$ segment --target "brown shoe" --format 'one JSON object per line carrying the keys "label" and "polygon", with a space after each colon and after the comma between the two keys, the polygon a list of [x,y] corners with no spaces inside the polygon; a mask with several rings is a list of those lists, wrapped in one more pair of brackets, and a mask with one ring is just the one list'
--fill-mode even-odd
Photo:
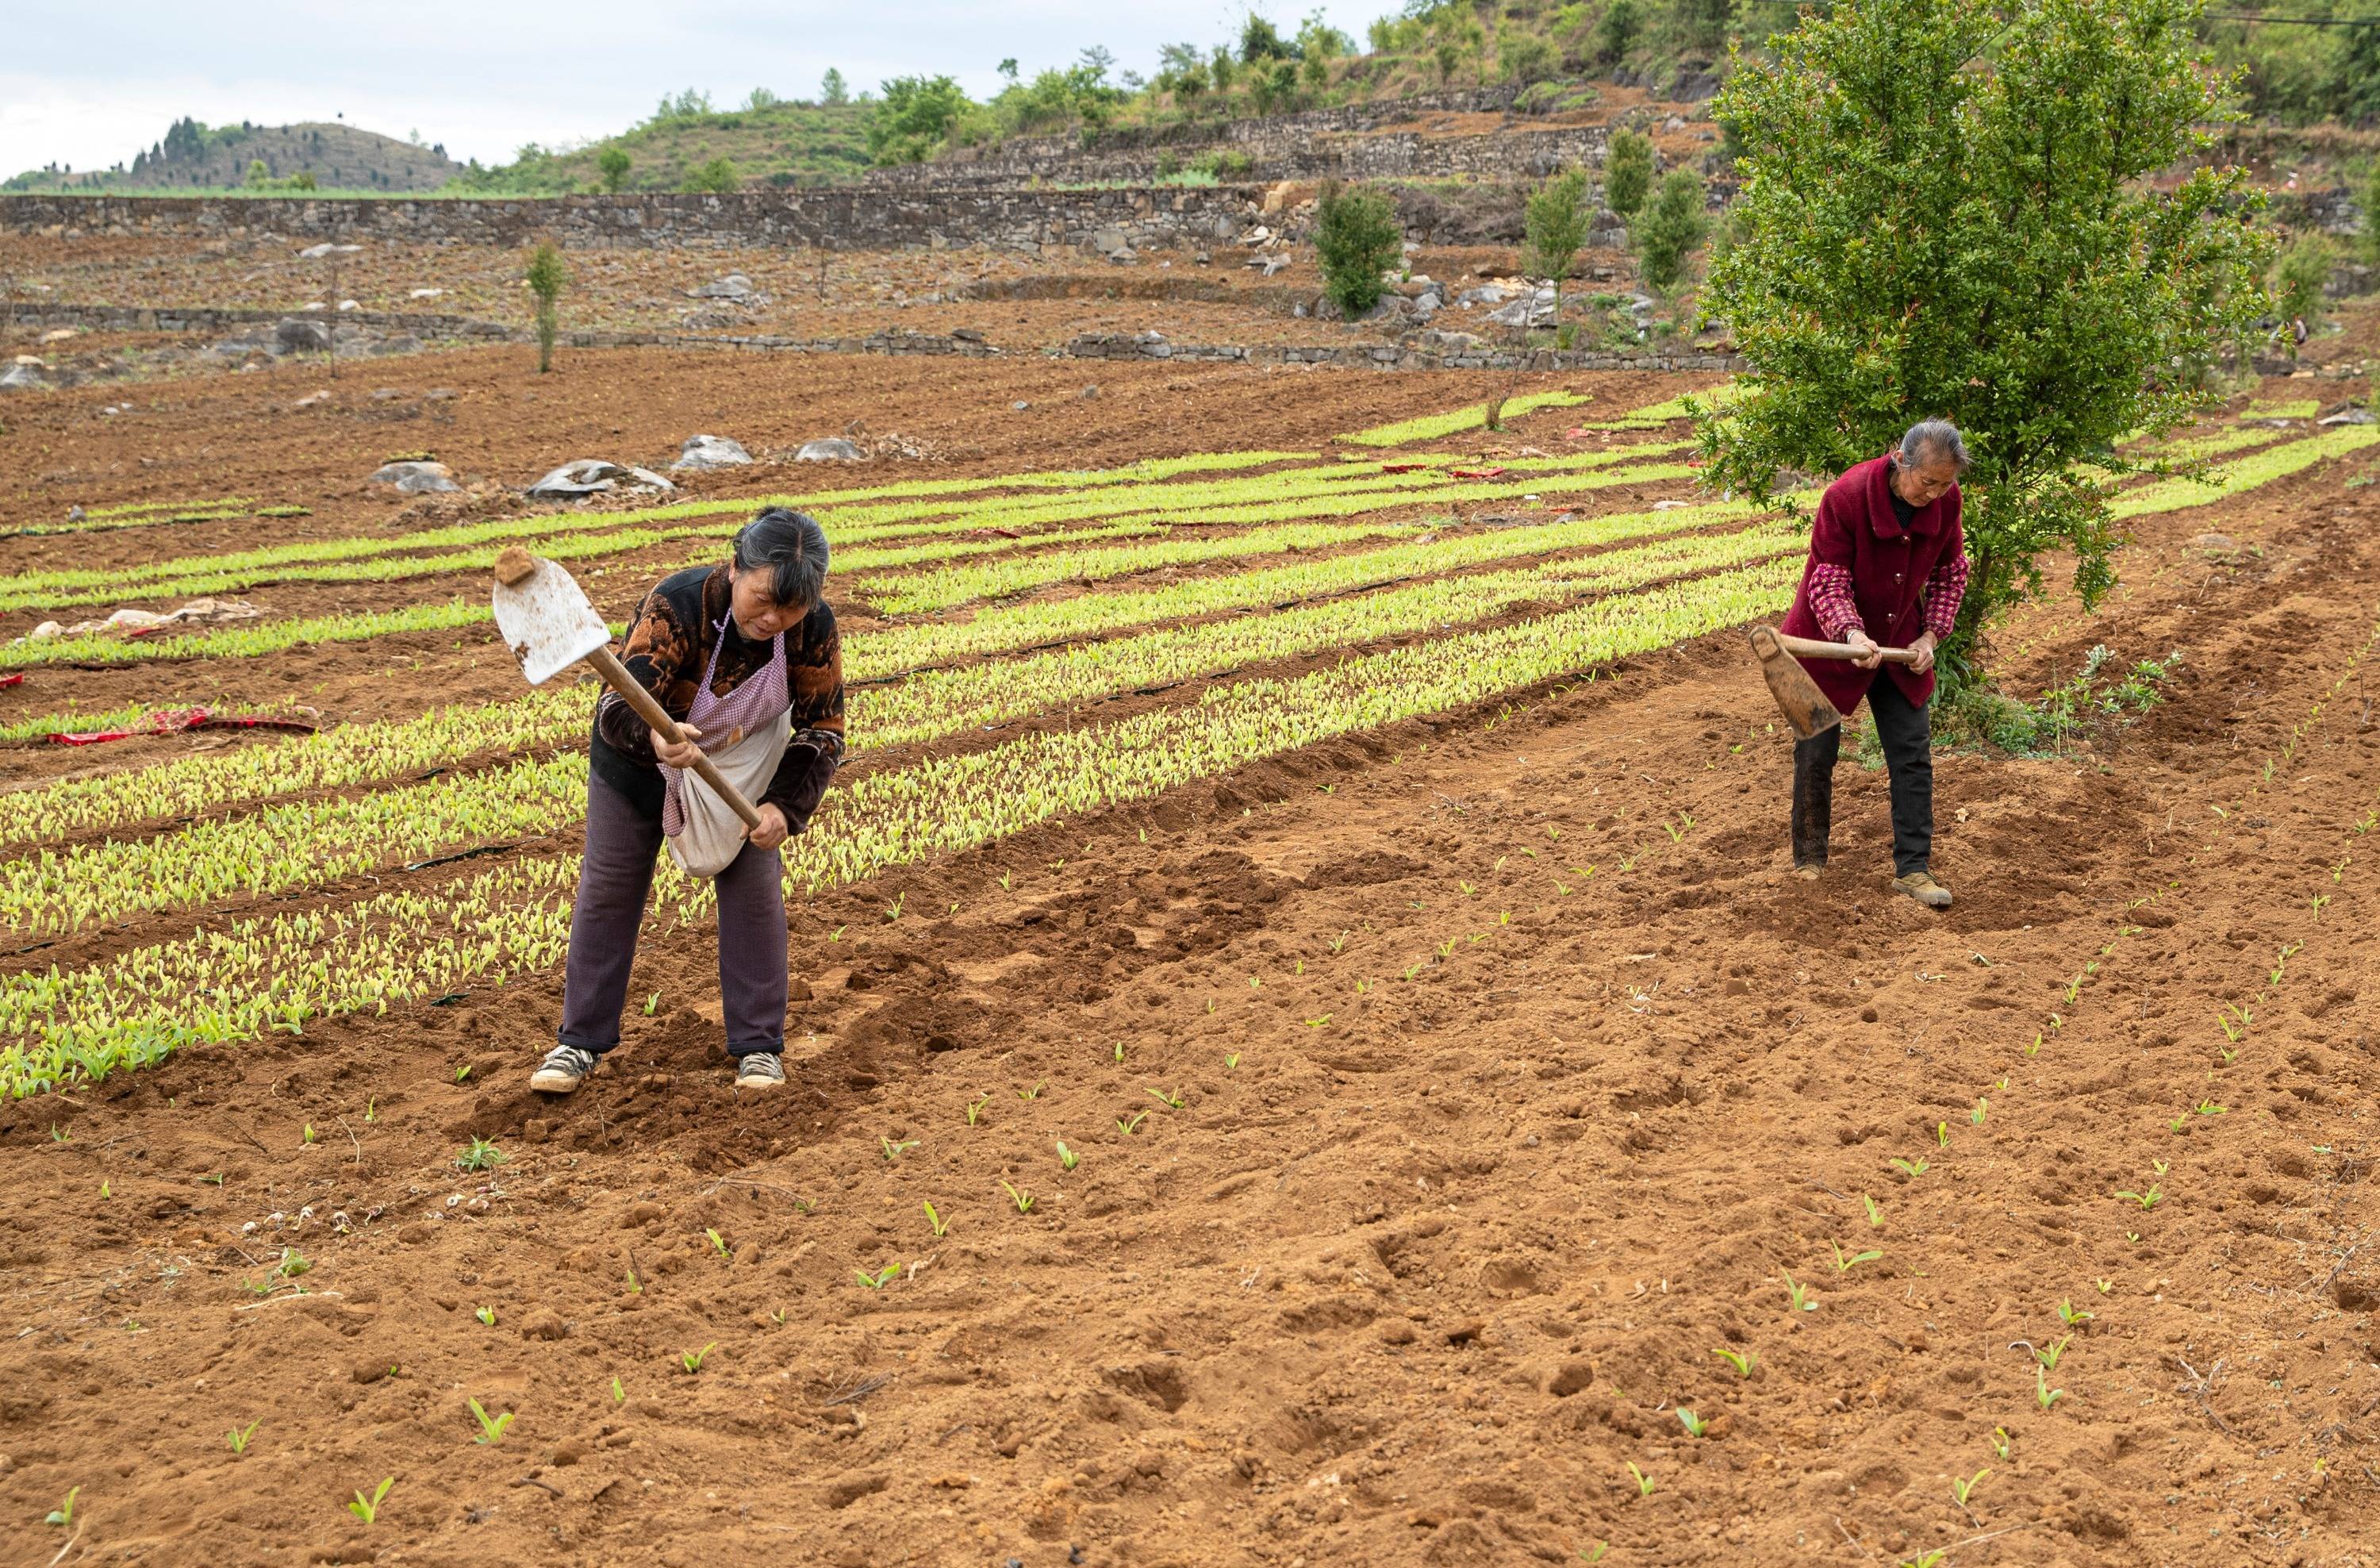
{"label": "brown shoe", "polygon": [[1922,870],[1896,878],[1892,886],[1930,908],[1941,909],[1949,907],[1953,902],[1951,891],[1933,878],[1929,871]]}
{"label": "brown shoe", "polygon": [[1814,881],[1820,879],[1823,869],[1821,865],[1805,863],[1794,866],[1792,875],[1801,880]]}

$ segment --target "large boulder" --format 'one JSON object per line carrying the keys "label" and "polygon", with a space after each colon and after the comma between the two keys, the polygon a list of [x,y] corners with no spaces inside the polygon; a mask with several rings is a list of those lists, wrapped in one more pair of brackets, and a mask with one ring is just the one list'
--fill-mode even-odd
{"label": "large boulder", "polygon": [[739,273],[733,273],[712,282],[704,284],[686,291],[689,298],[710,299],[729,299],[741,300],[752,298],[757,292],[748,278]]}
{"label": "large boulder", "polygon": [[671,492],[676,487],[662,475],[636,466],[625,466],[600,459],[577,459],[555,468],[529,487],[528,495],[540,498],[569,498],[620,490]]}
{"label": "large boulder", "polygon": [[307,351],[320,352],[328,350],[331,341],[329,331],[321,322],[297,318],[286,318],[278,322],[273,331],[273,343],[277,352],[286,353]]}
{"label": "large boulder", "polygon": [[43,389],[48,383],[38,363],[20,359],[8,365],[5,371],[0,371],[0,391],[14,392]]}
{"label": "large boulder", "polygon": [[733,439],[706,434],[696,434],[683,444],[681,456],[672,465],[673,470],[703,470],[750,464],[752,459],[747,450]]}
{"label": "large boulder", "polygon": [[860,461],[865,456],[854,442],[842,438],[826,438],[806,442],[795,454],[795,460],[801,462],[842,461]]}
{"label": "large boulder", "polygon": [[1548,286],[1516,299],[1488,313],[1488,320],[1505,326],[1527,327],[1549,324],[1557,313],[1556,291]]}
{"label": "large boulder", "polygon": [[398,493],[407,495],[454,492],[461,488],[455,482],[451,470],[442,463],[421,460],[400,460],[385,464],[370,476],[370,482],[392,484]]}

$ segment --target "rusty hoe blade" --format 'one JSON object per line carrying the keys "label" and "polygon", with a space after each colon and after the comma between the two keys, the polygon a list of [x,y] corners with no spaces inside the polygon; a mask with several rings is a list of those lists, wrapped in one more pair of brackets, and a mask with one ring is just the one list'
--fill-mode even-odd
{"label": "rusty hoe blade", "polygon": [[1842,717],[1798,660],[1783,649],[1773,627],[1758,626],[1750,629],[1749,638],[1772,697],[1784,718],[1798,738],[1805,740],[1840,724]]}

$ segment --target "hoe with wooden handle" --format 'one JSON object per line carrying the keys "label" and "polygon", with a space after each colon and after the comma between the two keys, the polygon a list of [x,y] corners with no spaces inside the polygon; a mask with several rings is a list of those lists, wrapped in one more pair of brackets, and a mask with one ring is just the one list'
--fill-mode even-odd
{"label": "hoe with wooden handle", "polygon": [[[1806,740],[1840,723],[1842,716],[1799,662],[1802,658],[1857,658],[1860,650],[1848,645],[1786,636],[1767,626],[1755,626],[1748,636],[1774,700],[1798,738]],[[1905,647],[1880,650],[1885,662],[1912,663],[1916,655]]]}
{"label": "hoe with wooden handle", "polygon": [[[540,685],[575,662],[585,661],[662,739],[676,745],[685,741],[680,728],[650,693],[629,674],[611,650],[609,628],[570,574],[552,560],[534,557],[516,544],[501,551],[494,566],[493,613],[499,630],[519,662],[529,685]],[[760,826],[757,810],[719,772],[710,759],[698,752],[692,767],[751,830]]]}

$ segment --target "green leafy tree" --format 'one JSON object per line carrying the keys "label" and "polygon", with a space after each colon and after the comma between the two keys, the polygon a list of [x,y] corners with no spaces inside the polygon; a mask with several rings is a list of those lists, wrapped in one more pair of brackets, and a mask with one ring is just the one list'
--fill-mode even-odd
{"label": "green leafy tree", "polygon": [[1736,0],[1673,0],[1674,21],[1679,40],[1688,50],[1715,50],[1723,41],[1735,18]]}
{"label": "green leafy tree", "polygon": [[2114,581],[2108,488],[2088,470],[2134,432],[2169,430],[2207,402],[2179,365],[2204,361],[2265,307],[2260,278],[2268,253],[2241,172],[2199,167],[2165,191],[2147,182],[2207,146],[2204,124],[2223,118],[2223,81],[2202,71],[2195,0],[2146,0],[2118,9],[2093,0],[1861,0],[1773,40],[1773,60],[1740,59],[1717,112],[1742,133],[1739,241],[1715,265],[1702,298],[1754,366],[1737,403],[1699,421],[1709,480],[1743,496],[1774,497],[1785,474],[1834,474],[1886,450],[1915,419],[1947,416],[1965,432],[1973,465],[1964,479],[1964,529],[1973,575],[1942,662],[1954,688],[1974,679],[1978,628],[2040,582],[2043,556],[2070,550],[2078,596],[2095,605]]}
{"label": "green leafy tree", "polygon": [[625,149],[616,145],[603,147],[597,158],[597,165],[603,188],[607,192],[617,193],[624,189],[632,165],[632,158]]}
{"label": "green leafy tree", "polygon": [[1514,34],[1502,40],[1499,46],[1499,63],[1502,75],[1508,79],[1526,85],[1542,80],[1556,74],[1553,47],[1546,39],[1531,34]]}
{"label": "green leafy tree", "polygon": [[733,161],[723,155],[712,157],[698,166],[688,177],[687,188],[694,192],[731,193],[740,188],[740,176]]}
{"label": "green leafy tree", "polygon": [[1262,61],[1297,58],[1298,47],[1283,38],[1273,22],[1251,11],[1243,24],[1239,47],[1240,58],[1244,64],[1253,65]]}
{"label": "green leafy tree", "polygon": [[872,160],[880,165],[923,162],[933,153],[974,104],[952,77],[906,76],[882,82],[882,103],[869,120],[866,137]]}
{"label": "green leafy tree", "polygon": [[821,79],[820,97],[823,103],[832,105],[843,105],[850,101],[848,87],[843,73],[837,67],[828,67]]}
{"label": "green leafy tree", "polygon": [[1664,177],[1652,202],[1631,229],[1642,279],[1657,289],[1669,290],[1683,276],[1688,260],[1708,233],[1704,189],[1700,178],[1688,170],[1672,170]]}
{"label": "green leafy tree", "polygon": [[1610,0],[1595,28],[1593,44],[1596,60],[1606,66],[1616,65],[1625,57],[1642,34],[1644,20],[1640,0]]}
{"label": "green leafy tree", "polygon": [[1571,273],[1578,249],[1585,244],[1592,212],[1585,172],[1574,166],[1546,181],[1526,200],[1524,269],[1529,275],[1547,278],[1558,288]]}
{"label": "green leafy tree", "polygon": [[1604,170],[1606,207],[1624,220],[1631,220],[1642,207],[1650,191],[1655,152],[1649,138],[1625,130],[1612,133],[1608,145]]}
{"label": "green leafy tree", "polygon": [[1334,182],[1325,186],[1318,200],[1316,247],[1326,292],[1350,320],[1369,312],[1385,292],[1384,273],[1402,261],[1402,230],[1386,196],[1362,187],[1342,188]]}
{"label": "green leafy tree", "polygon": [[535,321],[539,349],[539,373],[550,372],[552,350],[558,329],[558,300],[567,281],[567,270],[560,251],[549,241],[541,241],[532,252],[524,276],[535,299]]}
{"label": "green leafy tree", "polygon": [[2302,318],[2310,327],[2319,324],[2325,313],[2325,286],[2337,261],[2337,251],[2327,239],[2316,233],[2307,233],[2295,239],[2280,255],[2275,272],[2274,300],[2276,312],[2282,324],[2284,340],[2289,340],[2288,329],[2293,319]]}

